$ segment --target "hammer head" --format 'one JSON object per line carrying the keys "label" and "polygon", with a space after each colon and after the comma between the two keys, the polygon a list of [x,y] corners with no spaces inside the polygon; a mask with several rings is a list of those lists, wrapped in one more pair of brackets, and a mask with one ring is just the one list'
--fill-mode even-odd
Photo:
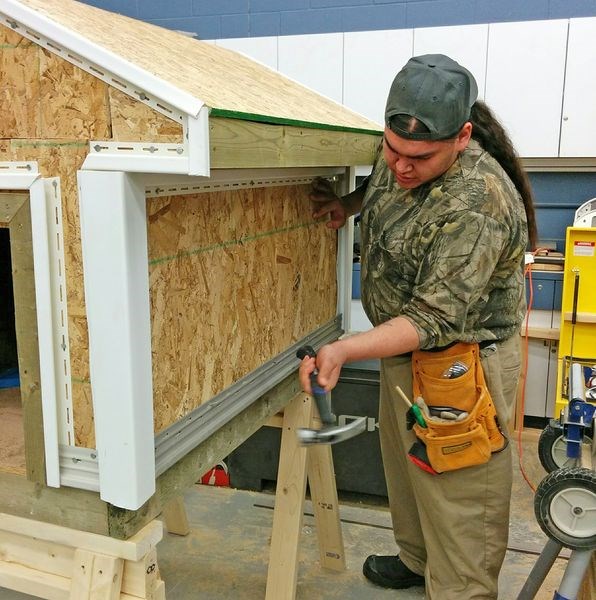
{"label": "hammer head", "polygon": [[344,441],[362,433],[366,428],[366,417],[360,417],[343,426],[324,427],[317,430],[313,429],[301,428],[297,429],[297,436],[300,444],[304,446],[319,444],[333,444]]}

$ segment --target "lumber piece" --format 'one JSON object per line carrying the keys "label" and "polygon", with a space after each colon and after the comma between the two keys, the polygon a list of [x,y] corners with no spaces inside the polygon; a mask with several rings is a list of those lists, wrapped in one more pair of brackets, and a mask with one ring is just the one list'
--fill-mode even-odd
{"label": "lumber piece", "polygon": [[159,575],[157,564],[156,544],[162,537],[163,527],[160,521],[153,521],[128,540],[124,541],[33,520],[0,513],[0,586],[48,599],[66,600],[162,600],[165,596],[165,589]]}
{"label": "lumber piece", "polygon": [[160,521],[153,521],[147,525],[143,529],[127,540],[119,540],[106,536],[77,530],[70,528],[7,514],[0,512],[0,530],[19,534],[42,540],[49,541],[86,550],[99,552],[128,560],[138,560],[149,552],[163,536],[163,527]]}
{"label": "lumber piece", "polygon": [[74,556],[72,577],[69,600],[119,600],[122,581],[123,562],[121,558],[106,556],[85,550],[77,549]]}
{"label": "lumber piece", "polygon": [[163,515],[168,533],[185,536],[189,533],[190,529],[183,497],[181,496],[177,496],[164,505]]}
{"label": "lumber piece", "polygon": [[293,600],[296,595],[299,541],[302,527],[303,510],[305,499],[307,475],[307,450],[299,445],[296,433],[297,428],[310,426],[313,412],[313,398],[301,391],[292,400],[284,410],[275,506],[273,520],[266,594],[266,600]]}
{"label": "lumber piece", "polygon": [[343,571],[346,567],[345,553],[340,520],[338,498],[331,446],[327,443],[308,447],[308,479],[319,545],[321,567],[337,571]]}
{"label": "lumber piece", "polygon": [[374,135],[359,136],[350,132],[315,129],[295,126],[266,124],[227,118],[210,118],[210,163],[212,168],[264,168],[287,167],[313,167],[347,165],[363,165],[372,164],[381,138]]}

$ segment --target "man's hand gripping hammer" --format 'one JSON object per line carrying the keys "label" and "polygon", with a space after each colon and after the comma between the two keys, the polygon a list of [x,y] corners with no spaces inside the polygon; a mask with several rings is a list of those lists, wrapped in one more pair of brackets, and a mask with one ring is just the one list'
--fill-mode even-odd
{"label": "man's hand gripping hammer", "polygon": [[[336,417],[331,411],[331,404],[329,394],[318,384],[317,379],[318,372],[316,368],[310,375],[312,394],[315,400],[322,423],[321,429],[315,430],[316,429],[298,428],[297,435],[300,445],[328,444],[333,444],[347,440],[363,432],[366,428],[366,417],[360,417],[342,426],[336,426]],[[302,346],[297,352],[297,357],[301,360],[307,356],[315,358],[316,354],[314,350],[311,346]]]}

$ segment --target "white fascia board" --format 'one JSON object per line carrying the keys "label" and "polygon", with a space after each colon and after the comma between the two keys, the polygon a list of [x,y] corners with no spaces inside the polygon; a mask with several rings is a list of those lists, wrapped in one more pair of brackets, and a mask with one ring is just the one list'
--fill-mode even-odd
{"label": "white fascia board", "polygon": [[122,508],[136,510],[155,493],[155,467],[148,262],[145,190],[134,177],[122,172],[79,171],[78,175],[85,292],[89,337],[90,369],[101,499]]}
{"label": "white fascia board", "polygon": [[2,0],[0,15],[4,14],[18,22],[15,31],[19,32],[18,23],[51,40],[74,53],[138,87],[146,93],[157,97],[184,113],[197,117],[202,106],[203,102],[190,94],[130,62],[113,52],[93,42],[81,35],[15,0]]}

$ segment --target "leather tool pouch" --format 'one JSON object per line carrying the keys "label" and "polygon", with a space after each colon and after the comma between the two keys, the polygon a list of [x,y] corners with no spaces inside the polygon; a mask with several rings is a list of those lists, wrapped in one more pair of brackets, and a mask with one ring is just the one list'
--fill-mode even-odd
{"label": "leather tool pouch", "polygon": [[[499,428],[495,408],[484,378],[478,344],[469,344],[460,342],[440,352],[415,351],[412,356],[413,382],[414,398],[422,397],[427,406],[451,407],[457,410],[467,412],[468,416],[458,421],[440,422],[431,418],[426,419],[427,428],[422,427],[417,423],[414,428],[415,433],[426,446],[428,458],[433,469],[439,473],[487,463],[492,453],[502,450],[507,442]],[[452,378],[445,378],[444,373],[457,362],[461,362],[467,367],[467,371]]]}

